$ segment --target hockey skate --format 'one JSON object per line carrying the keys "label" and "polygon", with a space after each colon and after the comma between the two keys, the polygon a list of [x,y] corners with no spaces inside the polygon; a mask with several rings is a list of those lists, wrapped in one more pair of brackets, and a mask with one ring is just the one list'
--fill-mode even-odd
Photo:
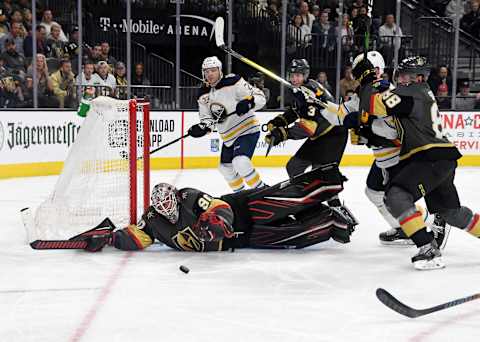
{"label": "hockey skate", "polygon": [[451,228],[441,216],[437,214],[435,214],[434,219],[434,221],[430,228],[433,234],[435,240],[440,249],[444,249],[446,245],[450,231]]}
{"label": "hockey skate", "polygon": [[393,246],[406,247],[414,245],[413,241],[409,238],[408,238],[400,227],[396,228],[393,228],[384,232],[380,233],[379,236],[380,243],[383,245]]}
{"label": "hockey skate", "polygon": [[430,243],[420,247],[418,253],[411,259],[413,264],[414,268],[418,270],[430,270],[444,268],[445,266],[444,262],[443,262],[441,253],[436,241],[432,240]]}

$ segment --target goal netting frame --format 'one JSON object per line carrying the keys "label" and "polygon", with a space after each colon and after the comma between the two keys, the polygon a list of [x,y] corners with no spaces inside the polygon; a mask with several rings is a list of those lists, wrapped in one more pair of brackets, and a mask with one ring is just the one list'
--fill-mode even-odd
{"label": "goal netting frame", "polygon": [[39,239],[47,240],[68,239],[99,224],[108,216],[117,227],[124,227],[129,224],[137,224],[138,212],[142,213],[150,204],[150,103],[144,99],[119,100],[108,97],[97,97],[91,101],[91,106],[74,143],[70,149],[62,171],[56,183],[54,191],[36,210],[31,224],[27,224],[27,238],[29,242]]}

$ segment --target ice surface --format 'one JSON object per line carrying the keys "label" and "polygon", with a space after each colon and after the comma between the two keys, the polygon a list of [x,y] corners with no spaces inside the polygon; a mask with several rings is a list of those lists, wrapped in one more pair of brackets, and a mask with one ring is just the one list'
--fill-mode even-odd
{"label": "ice surface", "polygon": [[[41,177],[0,181],[0,341],[232,341],[418,341],[480,341],[480,301],[465,304],[414,320],[401,316],[382,305],[375,297],[376,287],[384,287],[406,303],[417,308],[423,308],[475,293],[480,292],[480,242],[463,232],[453,230],[443,255],[448,267],[443,270],[421,272],[413,270],[410,260],[416,249],[381,247],[376,236],[387,227],[363,193],[367,168],[342,168],[348,178],[342,198],[361,222],[350,244],[342,245],[331,241],[308,249],[279,251],[239,250],[233,252],[198,254],[182,253],[155,246],[143,252],[129,253],[107,248],[101,253],[91,254],[80,251],[35,251],[25,244],[25,232],[18,212],[25,207],[38,205],[52,190],[56,177]],[[195,186],[216,196],[229,190],[217,170],[172,171],[153,172],[152,185],[159,181],[175,182],[179,187]],[[463,204],[480,211],[480,168],[459,168],[456,182]],[[265,181],[273,184],[287,177],[284,169],[259,169]],[[184,274],[179,269],[180,264],[190,267],[190,274]]]}

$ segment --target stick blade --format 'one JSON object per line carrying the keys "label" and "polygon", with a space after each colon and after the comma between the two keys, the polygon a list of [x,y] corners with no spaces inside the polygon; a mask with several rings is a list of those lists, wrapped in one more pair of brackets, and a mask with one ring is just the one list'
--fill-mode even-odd
{"label": "stick blade", "polygon": [[215,22],[215,38],[217,47],[220,47],[225,46],[224,37],[224,20],[222,17],[218,17]]}
{"label": "stick blade", "polygon": [[415,318],[421,315],[417,310],[410,307],[402,303],[387,291],[379,287],[376,291],[376,295],[379,300],[386,306],[400,314],[410,318]]}

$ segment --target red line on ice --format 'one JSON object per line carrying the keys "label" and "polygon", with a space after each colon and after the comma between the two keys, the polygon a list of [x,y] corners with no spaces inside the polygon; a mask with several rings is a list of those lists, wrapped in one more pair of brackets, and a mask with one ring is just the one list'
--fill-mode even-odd
{"label": "red line on ice", "polygon": [[122,258],[118,266],[110,276],[106,285],[102,290],[98,296],[95,302],[91,307],[85,316],[80,324],[76,329],[73,335],[69,341],[74,342],[80,341],[87,331],[99,311],[106,301],[107,298],[114,286],[117,280],[124,269],[128,261],[132,255],[132,252],[127,252]]}
{"label": "red line on ice", "polygon": [[[119,264],[112,274],[109,277],[106,285],[102,289],[96,300],[82,320],[79,326],[75,330],[74,335],[68,340],[71,342],[76,342],[80,341],[87,331],[100,310],[102,306],[103,306],[117,281],[120,275],[125,268],[129,260],[135,252],[127,252],[122,258]],[[172,182],[173,186],[177,183],[179,176],[180,178],[181,170],[175,176]]]}
{"label": "red line on ice", "polygon": [[480,310],[475,310],[470,312],[466,313],[450,318],[437,322],[427,329],[417,334],[409,339],[409,342],[420,342],[424,341],[428,339],[433,335],[440,333],[440,337],[443,329],[453,325],[465,319],[470,318],[479,314],[480,314]]}

